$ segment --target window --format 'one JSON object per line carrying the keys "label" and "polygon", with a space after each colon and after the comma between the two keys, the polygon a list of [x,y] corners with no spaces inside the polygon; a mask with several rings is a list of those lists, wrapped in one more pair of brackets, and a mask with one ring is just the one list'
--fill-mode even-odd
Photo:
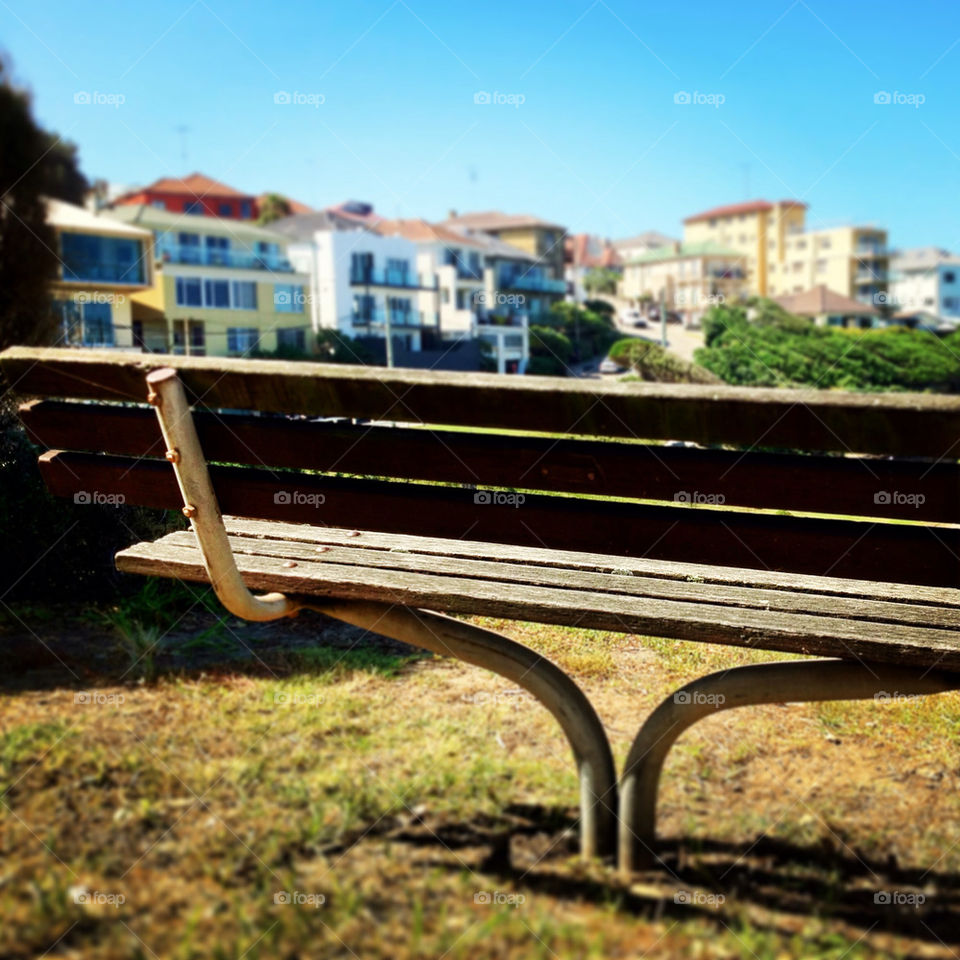
{"label": "window", "polygon": [[176,302],[178,306],[201,307],[203,304],[201,280],[197,278],[178,277],[176,280]]}
{"label": "window", "polygon": [[816,270],[819,275],[826,272],[828,263],[826,259],[822,258],[816,261]]}
{"label": "window", "polygon": [[[204,325],[202,321],[186,320],[173,320],[173,353],[178,354],[205,355],[205,336]],[[189,340],[189,350],[184,347],[188,336]]]}
{"label": "window", "polygon": [[218,206],[218,210],[219,216],[224,217],[228,217],[232,216],[233,209],[230,203],[220,203]]}
{"label": "window", "polygon": [[256,349],[259,341],[257,328],[241,328],[233,327],[227,329],[227,348],[229,353],[244,353]]}
{"label": "window", "polygon": [[448,288],[444,287],[441,292],[441,298],[443,304],[449,304],[450,300],[450,292]]}
{"label": "window", "polygon": [[943,283],[953,284],[955,281],[955,273],[951,271],[943,272],[942,278]]}
{"label": "window", "polygon": [[351,254],[351,282],[369,283],[373,272],[373,253],[359,253],[355,252]]}
{"label": "window", "polygon": [[184,214],[202,215],[204,212],[203,203],[200,201],[189,201],[184,204]]}
{"label": "window", "polygon": [[390,297],[388,300],[388,306],[390,317],[393,322],[409,322],[411,318],[411,300],[408,298]]}
{"label": "window", "polygon": [[821,237],[819,244],[821,249],[829,249],[831,246],[831,239],[828,237]]}
{"label": "window", "polygon": [[204,306],[212,308],[228,309],[230,306],[230,285],[228,281],[224,280],[204,280]]}
{"label": "window", "polygon": [[409,271],[409,260],[391,258],[387,260],[386,266],[388,277],[388,282],[397,282],[405,284],[407,283]]}
{"label": "window", "polygon": [[240,205],[240,217],[243,219],[252,219],[252,208],[250,200],[243,200]]}
{"label": "window", "polygon": [[180,248],[180,261],[186,263],[200,264],[202,261],[202,256],[200,244],[200,238],[198,234],[182,232],[178,234],[178,245]]}
{"label": "window", "polygon": [[302,286],[291,284],[274,284],[274,308],[276,312],[287,313],[303,313],[305,300]]}
{"label": "window", "polygon": [[229,262],[229,254],[230,242],[228,238],[224,237],[207,235],[205,238],[205,245],[207,253],[207,257],[206,262],[214,265],[227,265]]}
{"label": "window", "polygon": [[796,248],[799,250],[806,249],[807,245],[806,240],[798,240],[796,243]]}
{"label": "window", "polygon": [[257,290],[256,283],[252,281],[234,281],[232,285],[233,300],[232,305],[233,309],[253,310],[257,310]]}
{"label": "window", "polygon": [[153,200],[150,205],[154,208],[161,209],[166,209],[166,205],[165,201],[161,200]]}
{"label": "window", "polygon": [[84,346],[112,346],[114,342],[114,335],[110,303],[84,303],[82,307],[83,341]]}
{"label": "window", "polygon": [[360,295],[354,297],[354,304],[353,311],[355,319],[360,321],[369,322],[373,321],[375,314],[375,298],[371,295]]}
{"label": "window", "polygon": [[960,298],[954,297],[943,298],[943,309],[946,311],[956,311],[960,302]]}
{"label": "window", "polygon": [[140,284],[144,282],[144,272],[141,242],[137,240],[93,234],[62,233],[60,240],[63,279],[69,281],[108,281],[121,283]]}
{"label": "window", "polygon": [[306,331],[302,328],[281,328],[277,330],[277,338],[278,348],[282,348],[304,352],[306,351]]}

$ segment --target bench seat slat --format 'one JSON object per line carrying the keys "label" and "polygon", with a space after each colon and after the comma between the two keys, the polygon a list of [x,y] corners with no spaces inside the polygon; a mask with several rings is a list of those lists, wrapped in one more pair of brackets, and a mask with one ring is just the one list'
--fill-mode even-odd
{"label": "bench seat slat", "polygon": [[[284,565],[290,562],[277,557],[241,553],[236,556],[239,569],[250,589],[281,590],[289,594],[371,600],[461,613],[569,625],[679,639],[721,643],[807,654],[960,670],[960,642],[954,629],[884,623],[881,630],[871,621],[653,597],[516,583],[506,591],[503,581],[438,574],[425,571],[410,571],[299,559],[293,569]],[[204,582],[207,578],[198,549],[165,539],[134,545],[116,555],[120,571]]]}
{"label": "bench seat slat", "polygon": [[[876,601],[733,585],[671,580],[650,576],[639,578],[620,572],[593,572],[546,565],[535,566],[458,557],[418,555],[346,545],[328,548],[320,557],[314,546],[291,540],[230,536],[229,540],[233,553],[292,560],[340,564],[382,569],[385,577],[390,570],[428,573],[501,582],[506,585],[524,584],[706,603],[866,620],[880,624],[895,623],[958,629],[960,625],[960,610],[955,607],[940,608],[902,602]],[[196,537],[190,530],[167,535],[163,542],[175,547],[197,547]]]}
{"label": "bench seat slat", "polygon": [[215,408],[536,431],[552,433],[690,441],[704,445],[719,444],[947,458],[960,452],[957,430],[960,397],[928,394],[860,394],[837,391],[772,389],[647,383],[616,383],[545,377],[506,377],[488,374],[462,374],[309,363],[154,355],[117,355],[108,351],[11,347],[0,358],[0,369],[19,396],[144,401],[144,375],[161,367],[177,367],[191,400]]}
{"label": "bench seat slat", "polygon": [[[960,530],[914,525],[811,518],[614,502],[578,497],[528,495],[522,507],[475,503],[473,490],[456,487],[319,476],[216,466],[209,471],[223,512],[267,519],[317,523],[327,518],[336,523],[390,532],[510,543],[660,559],[786,570],[799,573],[952,586],[957,582],[960,565]],[[98,491],[123,496],[128,504],[175,509],[182,503],[173,472],[165,462],[52,451],[40,457],[40,467],[48,488],[56,495],[72,496],[79,491]]]}
{"label": "bench seat slat", "polygon": [[[726,505],[949,523],[960,522],[960,464],[700,449],[622,442],[461,432],[196,411],[193,418],[208,461],[420,480],[671,501],[679,494],[701,492],[720,497]],[[31,438],[41,448],[98,452],[137,457],[161,457],[164,449],[155,413],[151,408],[45,400],[24,404],[19,412]]]}
{"label": "bench seat slat", "polygon": [[267,540],[273,539],[312,545],[347,546],[357,549],[396,551],[418,555],[485,560],[532,567],[549,566],[566,569],[609,573],[620,571],[632,576],[720,584],[904,603],[907,596],[911,604],[960,608],[960,588],[938,587],[793,574],[776,571],[687,563],[493,543],[465,539],[455,540],[261,520],[226,515],[223,519],[228,535]]}

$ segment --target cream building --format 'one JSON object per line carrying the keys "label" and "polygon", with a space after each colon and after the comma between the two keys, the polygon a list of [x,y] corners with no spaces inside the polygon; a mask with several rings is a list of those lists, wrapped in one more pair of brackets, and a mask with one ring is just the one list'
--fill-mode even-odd
{"label": "cream building", "polygon": [[686,327],[697,327],[705,311],[715,304],[738,300],[747,293],[747,256],[742,252],[708,241],[699,243],[672,244],[643,254],[624,265],[623,276],[618,292],[621,298],[637,301],[649,299],[657,303],[662,299],[668,311],[679,313]]}

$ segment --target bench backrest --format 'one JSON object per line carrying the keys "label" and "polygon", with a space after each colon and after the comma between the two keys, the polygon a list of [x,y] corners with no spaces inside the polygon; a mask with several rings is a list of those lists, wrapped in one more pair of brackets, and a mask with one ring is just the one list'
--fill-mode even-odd
{"label": "bench backrest", "polygon": [[223,513],[248,517],[855,579],[947,586],[960,583],[960,466],[960,397],[938,395],[866,394],[454,374],[293,362],[259,361],[14,347],[0,355],[6,381],[26,402],[20,413],[33,441],[46,451],[40,458],[41,473],[53,494],[70,497],[83,492],[150,507],[179,508],[179,494],[152,408],[145,405],[147,372],[165,366],[177,367],[195,409],[197,427]]}

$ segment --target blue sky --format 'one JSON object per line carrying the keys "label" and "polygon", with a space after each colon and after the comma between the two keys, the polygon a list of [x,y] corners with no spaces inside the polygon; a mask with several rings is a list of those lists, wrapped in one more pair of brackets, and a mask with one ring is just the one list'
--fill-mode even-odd
{"label": "blue sky", "polygon": [[[683,216],[711,206],[756,197],[798,197],[810,203],[808,221],[816,226],[864,221],[888,227],[894,245],[935,244],[960,250],[957,196],[960,155],[957,90],[960,73],[960,4],[940,0],[911,3],[783,0],[641,4],[616,0],[456,3],[416,0],[260,3],[188,0],[160,4],[50,0],[0,0],[0,48],[12,59],[16,77],[32,89],[39,120],[79,144],[84,172],[124,184],[199,170],[251,193],[272,188],[317,207],[350,198],[370,200],[383,215],[443,218],[449,210],[496,209],[537,213],[571,228],[618,237],[653,228],[679,236]],[[180,125],[188,127],[186,164],[181,155]],[[880,91],[901,102],[874,103]],[[102,102],[75,103],[78,92]]]}

